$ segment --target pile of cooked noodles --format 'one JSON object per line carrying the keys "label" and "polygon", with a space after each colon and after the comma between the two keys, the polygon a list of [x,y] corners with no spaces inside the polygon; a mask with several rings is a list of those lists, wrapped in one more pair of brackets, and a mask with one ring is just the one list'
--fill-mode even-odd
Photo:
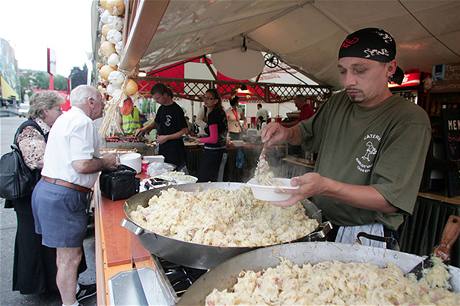
{"label": "pile of cooked noodles", "polygon": [[152,197],[147,207],[138,206],[135,211],[131,212],[131,219],[144,228],[161,235],[180,240],[214,246],[227,246],[249,247],[271,245],[295,240],[305,236],[312,232],[319,225],[316,220],[308,218],[304,208],[300,202],[292,206],[284,208],[275,206],[267,202],[258,200],[254,198],[250,189],[246,187],[236,190],[210,189],[205,191],[185,192],[172,188],[162,191],[161,195]]}
{"label": "pile of cooked noodles", "polygon": [[422,280],[418,281],[413,277],[405,277],[403,272],[396,266],[392,264],[382,268],[370,263],[346,263],[335,261],[322,262],[317,264],[306,264],[299,266],[287,260],[283,259],[277,267],[258,272],[250,271],[242,271],[239,276],[237,282],[231,289],[220,291],[216,289],[206,297],[206,306],[228,305],[331,305],[460,305],[460,294],[448,291],[449,286],[448,279],[449,275],[445,265],[440,263],[428,272]]}

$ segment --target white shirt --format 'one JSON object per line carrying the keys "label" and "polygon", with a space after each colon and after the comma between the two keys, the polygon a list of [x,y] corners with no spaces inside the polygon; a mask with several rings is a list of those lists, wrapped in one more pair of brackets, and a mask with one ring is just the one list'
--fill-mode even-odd
{"label": "white shirt", "polygon": [[42,171],[42,175],[52,178],[59,179],[89,188],[92,188],[98,176],[99,172],[88,174],[77,173],[73,167],[72,162],[78,160],[87,160],[100,156],[99,151],[99,142],[97,132],[92,120],[78,107],[72,107],[71,109],[60,116],[53,125],[50,131],[44,155],[44,166]]}
{"label": "white shirt", "polygon": [[269,116],[269,112],[265,109],[262,108],[258,110],[256,114],[256,118],[263,117],[263,120],[266,121],[267,121],[267,120]]}

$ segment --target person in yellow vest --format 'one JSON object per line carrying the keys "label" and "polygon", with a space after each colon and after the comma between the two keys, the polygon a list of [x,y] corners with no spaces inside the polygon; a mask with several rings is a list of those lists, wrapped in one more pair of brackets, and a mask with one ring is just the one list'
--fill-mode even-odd
{"label": "person in yellow vest", "polygon": [[122,129],[125,134],[134,134],[140,127],[141,129],[140,113],[138,108],[133,104],[132,100],[128,97],[123,103],[123,105],[121,109],[121,125]]}

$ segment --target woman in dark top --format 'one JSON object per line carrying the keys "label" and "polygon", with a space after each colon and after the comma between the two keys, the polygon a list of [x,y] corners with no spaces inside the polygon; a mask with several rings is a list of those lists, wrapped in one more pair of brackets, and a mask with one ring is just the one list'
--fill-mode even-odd
{"label": "woman in dark top", "polygon": [[222,103],[220,96],[216,89],[208,89],[203,98],[207,113],[205,132],[207,133],[208,137],[199,138],[200,142],[204,143],[204,149],[200,161],[200,165],[198,173],[198,182],[217,181],[218,174],[221,161],[226,149],[227,121],[225,111],[223,110]]}

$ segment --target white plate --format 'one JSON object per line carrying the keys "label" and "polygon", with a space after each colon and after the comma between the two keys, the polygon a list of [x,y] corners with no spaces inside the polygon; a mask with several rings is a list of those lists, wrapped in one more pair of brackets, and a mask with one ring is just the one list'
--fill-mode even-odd
{"label": "white plate", "polygon": [[256,199],[267,201],[282,201],[286,200],[290,198],[291,194],[282,191],[289,190],[294,190],[299,189],[299,186],[290,186],[290,178],[274,178],[277,184],[273,186],[261,185],[257,182],[255,178],[253,178],[247,182],[247,186],[251,188],[253,194]]}
{"label": "white plate", "polygon": [[167,172],[160,175],[154,177],[159,178],[174,182],[177,185],[193,183],[197,183],[198,178],[190,175],[187,175],[182,172],[170,171],[171,172]]}

